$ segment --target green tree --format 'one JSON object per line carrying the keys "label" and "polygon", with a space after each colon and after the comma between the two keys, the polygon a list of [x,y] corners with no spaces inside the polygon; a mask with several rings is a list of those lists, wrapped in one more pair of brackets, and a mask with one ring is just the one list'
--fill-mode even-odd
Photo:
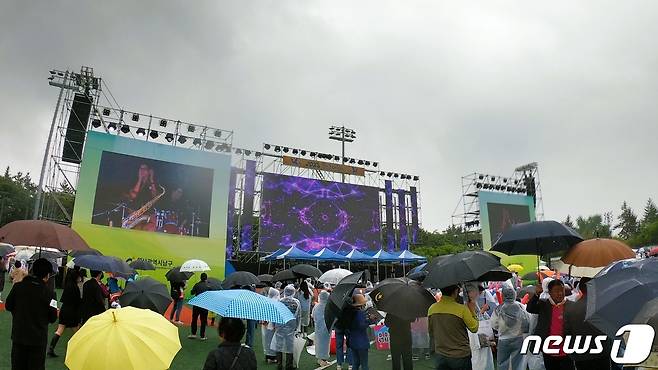
{"label": "green tree", "polygon": [[586,239],[590,239],[600,237],[604,238],[611,236],[611,227],[608,223],[604,222],[604,217],[599,214],[595,214],[586,218],[581,216],[577,217],[576,220],[575,228],[582,237]]}
{"label": "green tree", "polygon": [[651,198],[649,198],[645,207],[644,212],[644,214],[641,223],[642,226],[648,225],[656,221],[658,221],[658,209],[655,204]]}
{"label": "green tree", "polygon": [[574,224],[570,216],[571,215],[567,215],[567,216],[564,222],[563,223],[564,225],[569,227],[571,228],[575,228]]}
{"label": "green tree", "polygon": [[0,179],[0,226],[18,220],[27,219],[31,214],[36,192],[36,186],[32,181],[29,174],[24,174],[21,172],[12,175],[9,167],[7,167],[4,174]]}
{"label": "green tree", "polygon": [[619,234],[618,234],[621,239],[628,240],[632,239],[639,231],[639,226],[637,217],[632,210],[625,201],[624,201],[621,207],[621,212],[617,219],[619,222],[615,225],[614,229],[619,230]]}

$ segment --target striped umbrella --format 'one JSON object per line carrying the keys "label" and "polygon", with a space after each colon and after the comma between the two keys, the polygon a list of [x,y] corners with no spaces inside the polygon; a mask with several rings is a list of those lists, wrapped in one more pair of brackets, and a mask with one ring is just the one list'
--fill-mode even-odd
{"label": "striped umbrella", "polygon": [[223,317],[237,318],[271,322],[275,323],[282,324],[294,319],[294,317],[288,308],[283,304],[251,291],[244,289],[239,289],[235,290],[207,291],[195,297],[188,302],[191,305],[203,308],[214,312]]}

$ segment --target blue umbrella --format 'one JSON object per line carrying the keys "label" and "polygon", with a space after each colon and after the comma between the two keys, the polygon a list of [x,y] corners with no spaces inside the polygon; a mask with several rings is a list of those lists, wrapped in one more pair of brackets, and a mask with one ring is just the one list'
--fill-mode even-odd
{"label": "blue umbrella", "polygon": [[236,290],[208,291],[195,297],[188,302],[191,305],[203,308],[212,311],[223,317],[228,317],[270,322],[282,324],[294,319],[293,315],[287,307],[283,304],[251,291],[243,289]]}
{"label": "blue umbrella", "polygon": [[639,261],[638,259],[629,259],[621,260],[613,262],[598,272],[593,278],[597,278],[602,276],[608,273],[616,271],[627,268],[631,266],[635,263]]}

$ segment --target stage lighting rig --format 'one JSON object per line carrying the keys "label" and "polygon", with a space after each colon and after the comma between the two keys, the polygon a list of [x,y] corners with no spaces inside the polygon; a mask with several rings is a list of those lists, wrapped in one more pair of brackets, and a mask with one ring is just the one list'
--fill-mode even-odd
{"label": "stage lighting rig", "polygon": [[172,142],[174,141],[174,135],[171,133],[167,133],[165,136],[166,141],[171,143]]}
{"label": "stage lighting rig", "polygon": [[270,144],[264,144],[264,148],[265,150],[269,150],[271,148]]}
{"label": "stage lighting rig", "polygon": [[92,122],[92,126],[95,128],[99,128],[102,124],[100,120],[98,119],[94,119]]}
{"label": "stage lighting rig", "polygon": [[222,131],[220,130],[215,130],[214,132],[214,136],[218,138],[221,138],[222,134]]}
{"label": "stage lighting rig", "polygon": [[193,141],[193,145],[198,146],[200,146],[202,144],[202,140],[199,138],[195,138]]}
{"label": "stage lighting rig", "polygon": [[149,134],[149,136],[153,139],[157,139],[159,135],[159,133],[157,131],[153,130],[151,130]]}
{"label": "stage lighting rig", "polygon": [[180,135],[178,139],[178,142],[181,144],[186,144],[184,143],[188,140],[187,139],[185,136],[181,135]]}
{"label": "stage lighting rig", "polygon": [[132,121],[136,122],[139,121],[139,114],[135,113],[133,113],[132,116]]}
{"label": "stage lighting rig", "polygon": [[195,126],[191,125],[188,125],[187,130],[190,133],[194,133],[196,129]]}
{"label": "stage lighting rig", "polygon": [[210,140],[207,140],[205,144],[205,148],[208,150],[212,149],[214,146],[214,142]]}
{"label": "stage lighting rig", "polygon": [[140,137],[142,137],[146,136],[146,130],[143,128],[138,128],[136,132],[136,135]]}
{"label": "stage lighting rig", "polygon": [[167,122],[168,124],[167,120],[163,119],[161,119],[159,124],[161,128],[162,127],[167,127]]}
{"label": "stage lighting rig", "polygon": [[115,132],[116,132],[117,128],[117,124],[114,122],[110,122],[108,125],[108,131]]}
{"label": "stage lighting rig", "polygon": [[122,125],[120,129],[121,132],[125,134],[128,134],[130,131],[130,127],[127,125]]}
{"label": "stage lighting rig", "polygon": [[[356,131],[352,129],[348,128],[344,126],[331,126],[329,129],[329,139],[334,140],[341,142],[342,154],[343,162],[345,162],[345,143],[347,142],[352,143],[356,138]],[[342,182],[345,182],[345,174],[341,174]]]}

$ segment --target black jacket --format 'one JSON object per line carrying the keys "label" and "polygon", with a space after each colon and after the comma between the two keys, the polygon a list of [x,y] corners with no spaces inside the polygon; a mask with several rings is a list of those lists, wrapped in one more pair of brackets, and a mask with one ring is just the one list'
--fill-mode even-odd
{"label": "black jacket", "polygon": [[[585,318],[587,306],[587,296],[584,297],[572,304],[567,308],[565,308],[565,316],[564,327],[565,335],[569,335],[574,336],[578,335],[585,336],[594,336],[606,335],[589,323],[585,322]],[[609,338],[604,343],[604,351],[600,354],[573,354],[569,355],[576,361],[579,361],[595,359],[601,357],[605,357],[609,358],[611,350],[611,342]],[[592,347],[593,343],[589,345]]]}
{"label": "black jacket", "polygon": [[[256,357],[254,351],[250,348],[246,346],[242,346],[241,343],[232,343],[224,342],[208,354],[203,370],[256,370],[257,366]],[[239,351],[239,355],[235,361],[235,364],[232,368],[231,366]]]}
{"label": "black jacket", "polygon": [[57,299],[55,295],[43,281],[33,276],[29,275],[24,278],[21,282],[15,284],[7,297],[4,308],[12,313],[12,332],[11,337],[13,342],[24,345],[43,347],[45,351],[48,338],[48,324],[56,321],[57,317],[57,309],[51,306],[51,300]]}
{"label": "black jacket", "polygon": [[385,324],[389,329],[390,340],[392,344],[403,345],[407,345],[411,346],[412,341],[411,330],[411,321],[405,320],[397,316],[391,314],[387,314],[385,320]]}
{"label": "black jacket", "polygon": [[81,317],[83,323],[93,316],[103,313],[106,309],[105,306],[105,297],[102,289],[96,279],[91,279],[83,284],[83,290],[81,304]]}
{"label": "black jacket", "polygon": [[207,281],[200,281],[194,285],[190,293],[193,295],[197,296],[204,292],[211,290]]}
{"label": "black jacket", "polygon": [[[534,295],[527,304],[527,312],[534,314],[538,314],[538,320],[537,325],[533,334],[540,336],[543,340],[549,335],[552,317],[552,304],[547,300],[540,300],[538,295]],[[564,305],[564,311],[566,312],[569,307],[574,303],[570,301],[566,301]]]}

